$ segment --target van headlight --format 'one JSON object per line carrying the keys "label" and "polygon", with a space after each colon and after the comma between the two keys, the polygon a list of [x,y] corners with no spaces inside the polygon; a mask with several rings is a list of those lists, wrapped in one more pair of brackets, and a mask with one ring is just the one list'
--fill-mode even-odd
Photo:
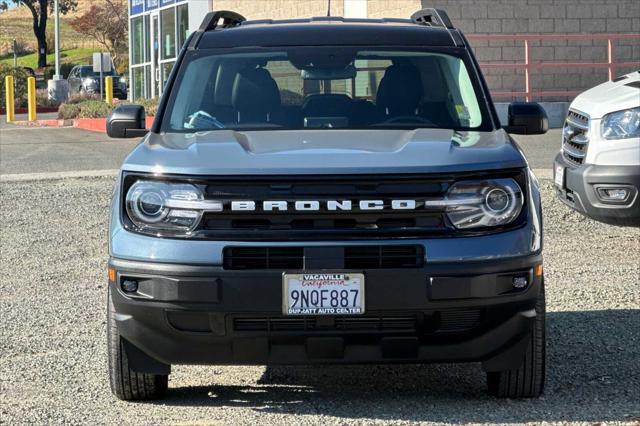
{"label": "van headlight", "polygon": [[134,183],[128,190],[125,202],[126,212],[130,220],[141,232],[156,234],[166,232],[184,234],[189,234],[197,227],[206,211],[222,211],[222,202],[205,200],[203,194],[199,188],[194,185],[141,180]]}
{"label": "van headlight", "polygon": [[523,194],[521,188],[515,180],[509,178],[505,179],[493,179],[473,181],[463,181],[455,183],[449,190],[444,203],[447,216],[454,226],[459,229],[466,229],[484,227],[493,227],[505,225],[511,223],[519,216],[523,206]]}
{"label": "van headlight", "polygon": [[603,138],[608,140],[623,139],[627,138],[640,137],[640,107],[634,108],[615,112],[605,115],[602,121],[601,128],[601,133]]}

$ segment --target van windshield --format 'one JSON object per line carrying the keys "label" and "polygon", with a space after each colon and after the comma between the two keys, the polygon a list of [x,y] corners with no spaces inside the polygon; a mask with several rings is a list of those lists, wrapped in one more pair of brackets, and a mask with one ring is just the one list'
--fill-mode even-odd
{"label": "van windshield", "polygon": [[188,52],[180,68],[164,113],[163,132],[188,132],[223,129],[248,130],[305,129],[437,128],[466,130],[489,127],[485,104],[479,101],[477,82],[472,79],[463,59],[450,53],[341,46],[321,47],[316,46],[266,49],[231,49]]}

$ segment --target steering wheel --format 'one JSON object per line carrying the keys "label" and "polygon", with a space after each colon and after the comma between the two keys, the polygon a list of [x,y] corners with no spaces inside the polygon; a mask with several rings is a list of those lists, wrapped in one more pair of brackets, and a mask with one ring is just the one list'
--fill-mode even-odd
{"label": "steering wheel", "polygon": [[433,122],[425,118],[418,116],[402,115],[404,116],[399,116],[388,118],[380,124],[387,124],[407,122],[412,123],[410,122],[415,122],[427,124],[431,126],[436,126]]}

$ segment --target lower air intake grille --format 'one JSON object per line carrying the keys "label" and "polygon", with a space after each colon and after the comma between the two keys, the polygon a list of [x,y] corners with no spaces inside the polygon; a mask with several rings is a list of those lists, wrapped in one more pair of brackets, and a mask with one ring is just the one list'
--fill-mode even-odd
{"label": "lower air intake grille", "polygon": [[[415,245],[405,246],[389,245],[385,246],[349,246],[344,248],[344,269],[384,269],[421,268],[424,264],[424,247]],[[279,270],[302,270],[304,266],[304,247],[227,247],[224,251],[224,268],[230,270],[274,269]]]}
{"label": "lower air intake grille", "polygon": [[482,311],[477,309],[461,309],[459,310],[451,310],[439,312],[439,321],[437,331],[446,333],[467,331],[480,324]]}
{"label": "lower air intake grille", "polygon": [[235,318],[233,323],[235,331],[247,332],[290,332],[303,331],[307,332],[326,331],[351,331],[374,332],[415,332],[416,328],[416,318],[413,316],[405,317],[334,317],[333,324],[328,326],[319,324],[316,319],[311,317],[289,318]]}

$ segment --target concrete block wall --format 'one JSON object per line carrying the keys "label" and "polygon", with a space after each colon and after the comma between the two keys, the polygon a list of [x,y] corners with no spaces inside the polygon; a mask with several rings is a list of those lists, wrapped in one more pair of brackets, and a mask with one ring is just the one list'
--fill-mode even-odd
{"label": "concrete block wall", "polygon": [[[640,33],[640,1],[630,0],[421,0],[421,7],[435,7],[445,9],[456,26],[460,28],[467,34],[591,34],[604,33]],[[531,44],[531,62],[607,62],[607,41],[553,41],[537,41]],[[560,90],[581,91],[606,81],[608,77],[607,69],[577,69],[562,68],[532,70],[531,75],[531,87],[535,90]],[[507,62],[524,60],[524,49],[522,41],[473,41],[475,52],[479,62]],[[484,69],[484,74],[492,91],[524,91],[524,71],[511,69]],[[640,62],[640,43],[636,40],[619,40],[614,43],[614,59],[619,62]],[[618,75],[634,71],[637,67],[616,70]],[[565,101],[566,97],[543,99],[549,101]],[[495,100],[510,100],[508,97]]]}

